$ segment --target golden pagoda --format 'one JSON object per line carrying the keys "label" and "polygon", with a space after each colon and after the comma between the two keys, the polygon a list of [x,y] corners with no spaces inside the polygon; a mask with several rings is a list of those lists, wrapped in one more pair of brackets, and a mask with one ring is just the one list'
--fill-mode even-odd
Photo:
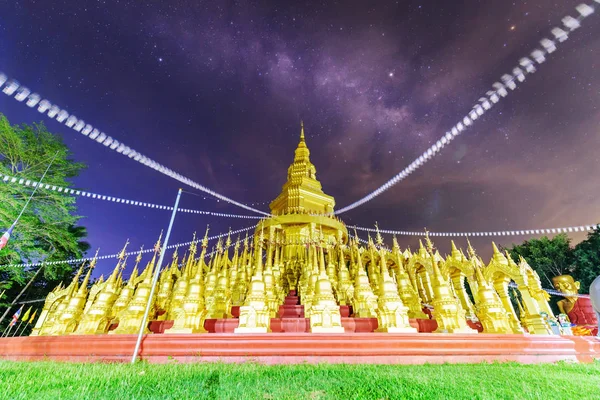
{"label": "golden pagoda", "polygon": [[[370,326],[372,332],[412,334],[423,332],[446,333],[476,333],[551,334],[544,324],[542,314],[550,311],[538,277],[522,258],[518,265],[502,255],[492,243],[494,254],[487,266],[468,244],[468,257],[452,243],[452,254],[444,257],[435,249],[427,234],[418,251],[401,250],[395,238],[389,249],[378,231],[375,239],[361,240],[356,233],[350,238],[345,224],[333,214],[335,199],[324,193],[306,143],[304,127],[301,123],[300,139],[281,192],[270,204],[271,215],[257,223],[253,240],[246,239],[233,243],[230,234],[223,243],[220,237],[212,252],[208,253],[208,230],[201,241],[202,253],[196,259],[197,241],[195,235],[180,265],[176,256],[168,266],[154,265],[160,248],[158,242],[150,262],[139,276],[138,265],[142,259],[140,252],[129,280],[124,282],[120,271],[125,266],[124,249],[109,280],[96,282],[88,291],[89,270],[80,284],[81,268],[68,287],[60,285],[49,294],[31,335],[98,334],[138,333],[148,299],[152,302],[146,332],[172,334],[208,334],[218,331],[239,334],[267,333],[274,331],[273,321],[277,321],[279,332],[311,332],[317,334],[352,332],[358,326]],[[160,285],[150,300],[152,274],[155,268],[162,271]],[[522,302],[514,307],[508,294],[509,284],[519,292]],[[515,310],[519,306],[521,318],[517,318]]]}
{"label": "golden pagoda", "polygon": [[259,231],[264,229],[266,237],[272,237],[277,233],[289,243],[299,243],[288,247],[288,254],[295,255],[299,252],[302,245],[322,232],[325,242],[329,243],[333,241],[346,243],[348,238],[347,228],[343,222],[333,215],[335,201],[333,197],[328,195],[323,192],[321,183],[317,180],[315,167],[310,160],[310,151],[307,146],[305,139],[304,126],[301,122],[300,140],[294,154],[294,159],[288,170],[286,181],[279,196],[270,203],[271,217],[260,221],[255,230],[257,237]]}

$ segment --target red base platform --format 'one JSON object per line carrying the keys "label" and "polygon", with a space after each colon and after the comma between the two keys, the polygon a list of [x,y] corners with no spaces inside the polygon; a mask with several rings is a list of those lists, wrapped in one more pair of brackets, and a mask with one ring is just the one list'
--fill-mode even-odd
{"label": "red base platform", "polygon": [[[472,363],[486,361],[514,361],[526,363],[553,362],[561,360],[576,362],[590,362],[600,358],[600,339],[592,337],[517,335],[490,335],[428,334],[348,333],[340,334],[277,333],[248,335],[223,334],[216,333],[192,335],[147,335],[143,340],[140,353],[141,359],[159,363],[174,360],[182,362],[241,362],[250,361],[273,364],[310,362],[348,363],[414,364],[431,363]],[[90,335],[86,336],[26,337],[0,339],[0,358],[14,360],[52,360],[86,362],[126,362],[130,360],[136,341],[136,335]]]}

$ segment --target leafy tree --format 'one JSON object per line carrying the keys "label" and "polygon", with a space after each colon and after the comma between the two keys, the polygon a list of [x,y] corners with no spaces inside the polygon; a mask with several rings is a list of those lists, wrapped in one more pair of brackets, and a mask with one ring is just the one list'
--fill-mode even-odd
{"label": "leafy tree", "polygon": [[570,238],[565,234],[560,234],[551,239],[545,236],[539,239],[533,239],[526,241],[519,245],[514,244],[508,250],[515,262],[519,262],[519,256],[523,256],[528,263],[540,276],[540,278],[546,282],[543,286],[552,287],[551,277],[566,274],[572,274],[576,267],[574,263],[573,251],[570,245]]}
{"label": "leafy tree", "polygon": [[574,249],[573,253],[576,265],[576,268],[573,274],[574,278],[579,281],[581,285],[580,290],[581,293],[588,293],[590,285],[595,278],[600,275],[600,227],[596,227],[594,231],[588,233],[587,239],[579,243]]}
{"label": "leafy tree", "polygon": [[[0,291],[7,289],[5,296],[0,301],[0,307],[7,305],[7,299],[12,300],[39,267],[27,268],[10,267],[11,264],[79,258],[89,249],[89,245],[82,240],[86,237],[86,228],[76,225],[81,216],[76,215],[75,196],[39,188],[18,223],[7,246],[0,253]],[[49,132],[43,123],[31,125],[14,126],[0,113],[0,173],[26,180],[39,181],[45,170],[55,155],[55,159],[45,178],[44,183],[66,187],[71,186],[69,180],[77,175],[85,165],[73,161],[69,150],[59,137]],[[3,183],[0,179],[0,234],[10,227],[32,192],[33,187]],[[64,264],[46,266],[36,279],[33,291],[42,297],[57,283],[72,276],[72,266]]]}

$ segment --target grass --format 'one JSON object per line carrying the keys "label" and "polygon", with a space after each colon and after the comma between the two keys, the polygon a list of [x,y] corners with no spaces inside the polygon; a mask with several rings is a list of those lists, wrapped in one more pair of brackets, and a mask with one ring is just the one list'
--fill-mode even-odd
{"label": "grass", "polygon": [[10,399],[215,399],[454,399],[597,399],[600,386],[600,363],[588,364],[571,364],[567,363],[528,365],[514,363],[421,365],[396,366],[384,365],[295,365],[269,366],[258,364],[223,364],[219,363],[189,364],[79,364],[48,362],[18,362],[0,361],[0,397]]}

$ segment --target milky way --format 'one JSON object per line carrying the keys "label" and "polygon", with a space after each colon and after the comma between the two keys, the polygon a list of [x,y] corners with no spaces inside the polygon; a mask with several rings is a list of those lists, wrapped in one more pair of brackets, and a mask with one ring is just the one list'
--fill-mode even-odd
{"label": "milky way", "polygon": [[[298,140],[300,119],[304,120],[311,157],[326,193],[335,196],[338,209],[369,193],[411,162],[459,120],[499,77],[530,51],[581,1],[464,1],[458,6],[446,1],[362,2],[236,2],[165,1],[161,2],[67,1],[21,1],[3,6],[0,15],[0,69],[144,154],[220,193],[246,203],[267,203],[278,195]],[[342,216],[350,224],[405,230],[464,231],[522,229],[581,225],[600,222],[599,198],[600,82],[595,66],[600,60],[600,18],[592,15],[525,83],[415,174],[371,202]],[[46,122],[50,130],[63,136],[76,158],[90,165],[74,183],[78,187],[116,196],[164,204],[173,203],[177,182],[112,153],[55,122]],[[148,248],[168,222],[169,212],[143,209],[83,199],[77,201],[93,247],[114,254],[129,237],[133,247],[145,244]],[[247,221],[187,216],[176,220],[173,242],[183,242],[210,222],[213,233],[247,226]],[[2,95],[0,109],[13,123],[40,121],[41,116]],[[183,207],[244,214],[248,212],[209,198],[187,195],[183,199]],[[482,255],[490,256],[489,238],[473,241]],[[403,246],[416,246],[415,238],[399,238]],[[436,243],[444,253],[450,246],[440,238]],[[524,239],[502,238],[504,246]]]}

